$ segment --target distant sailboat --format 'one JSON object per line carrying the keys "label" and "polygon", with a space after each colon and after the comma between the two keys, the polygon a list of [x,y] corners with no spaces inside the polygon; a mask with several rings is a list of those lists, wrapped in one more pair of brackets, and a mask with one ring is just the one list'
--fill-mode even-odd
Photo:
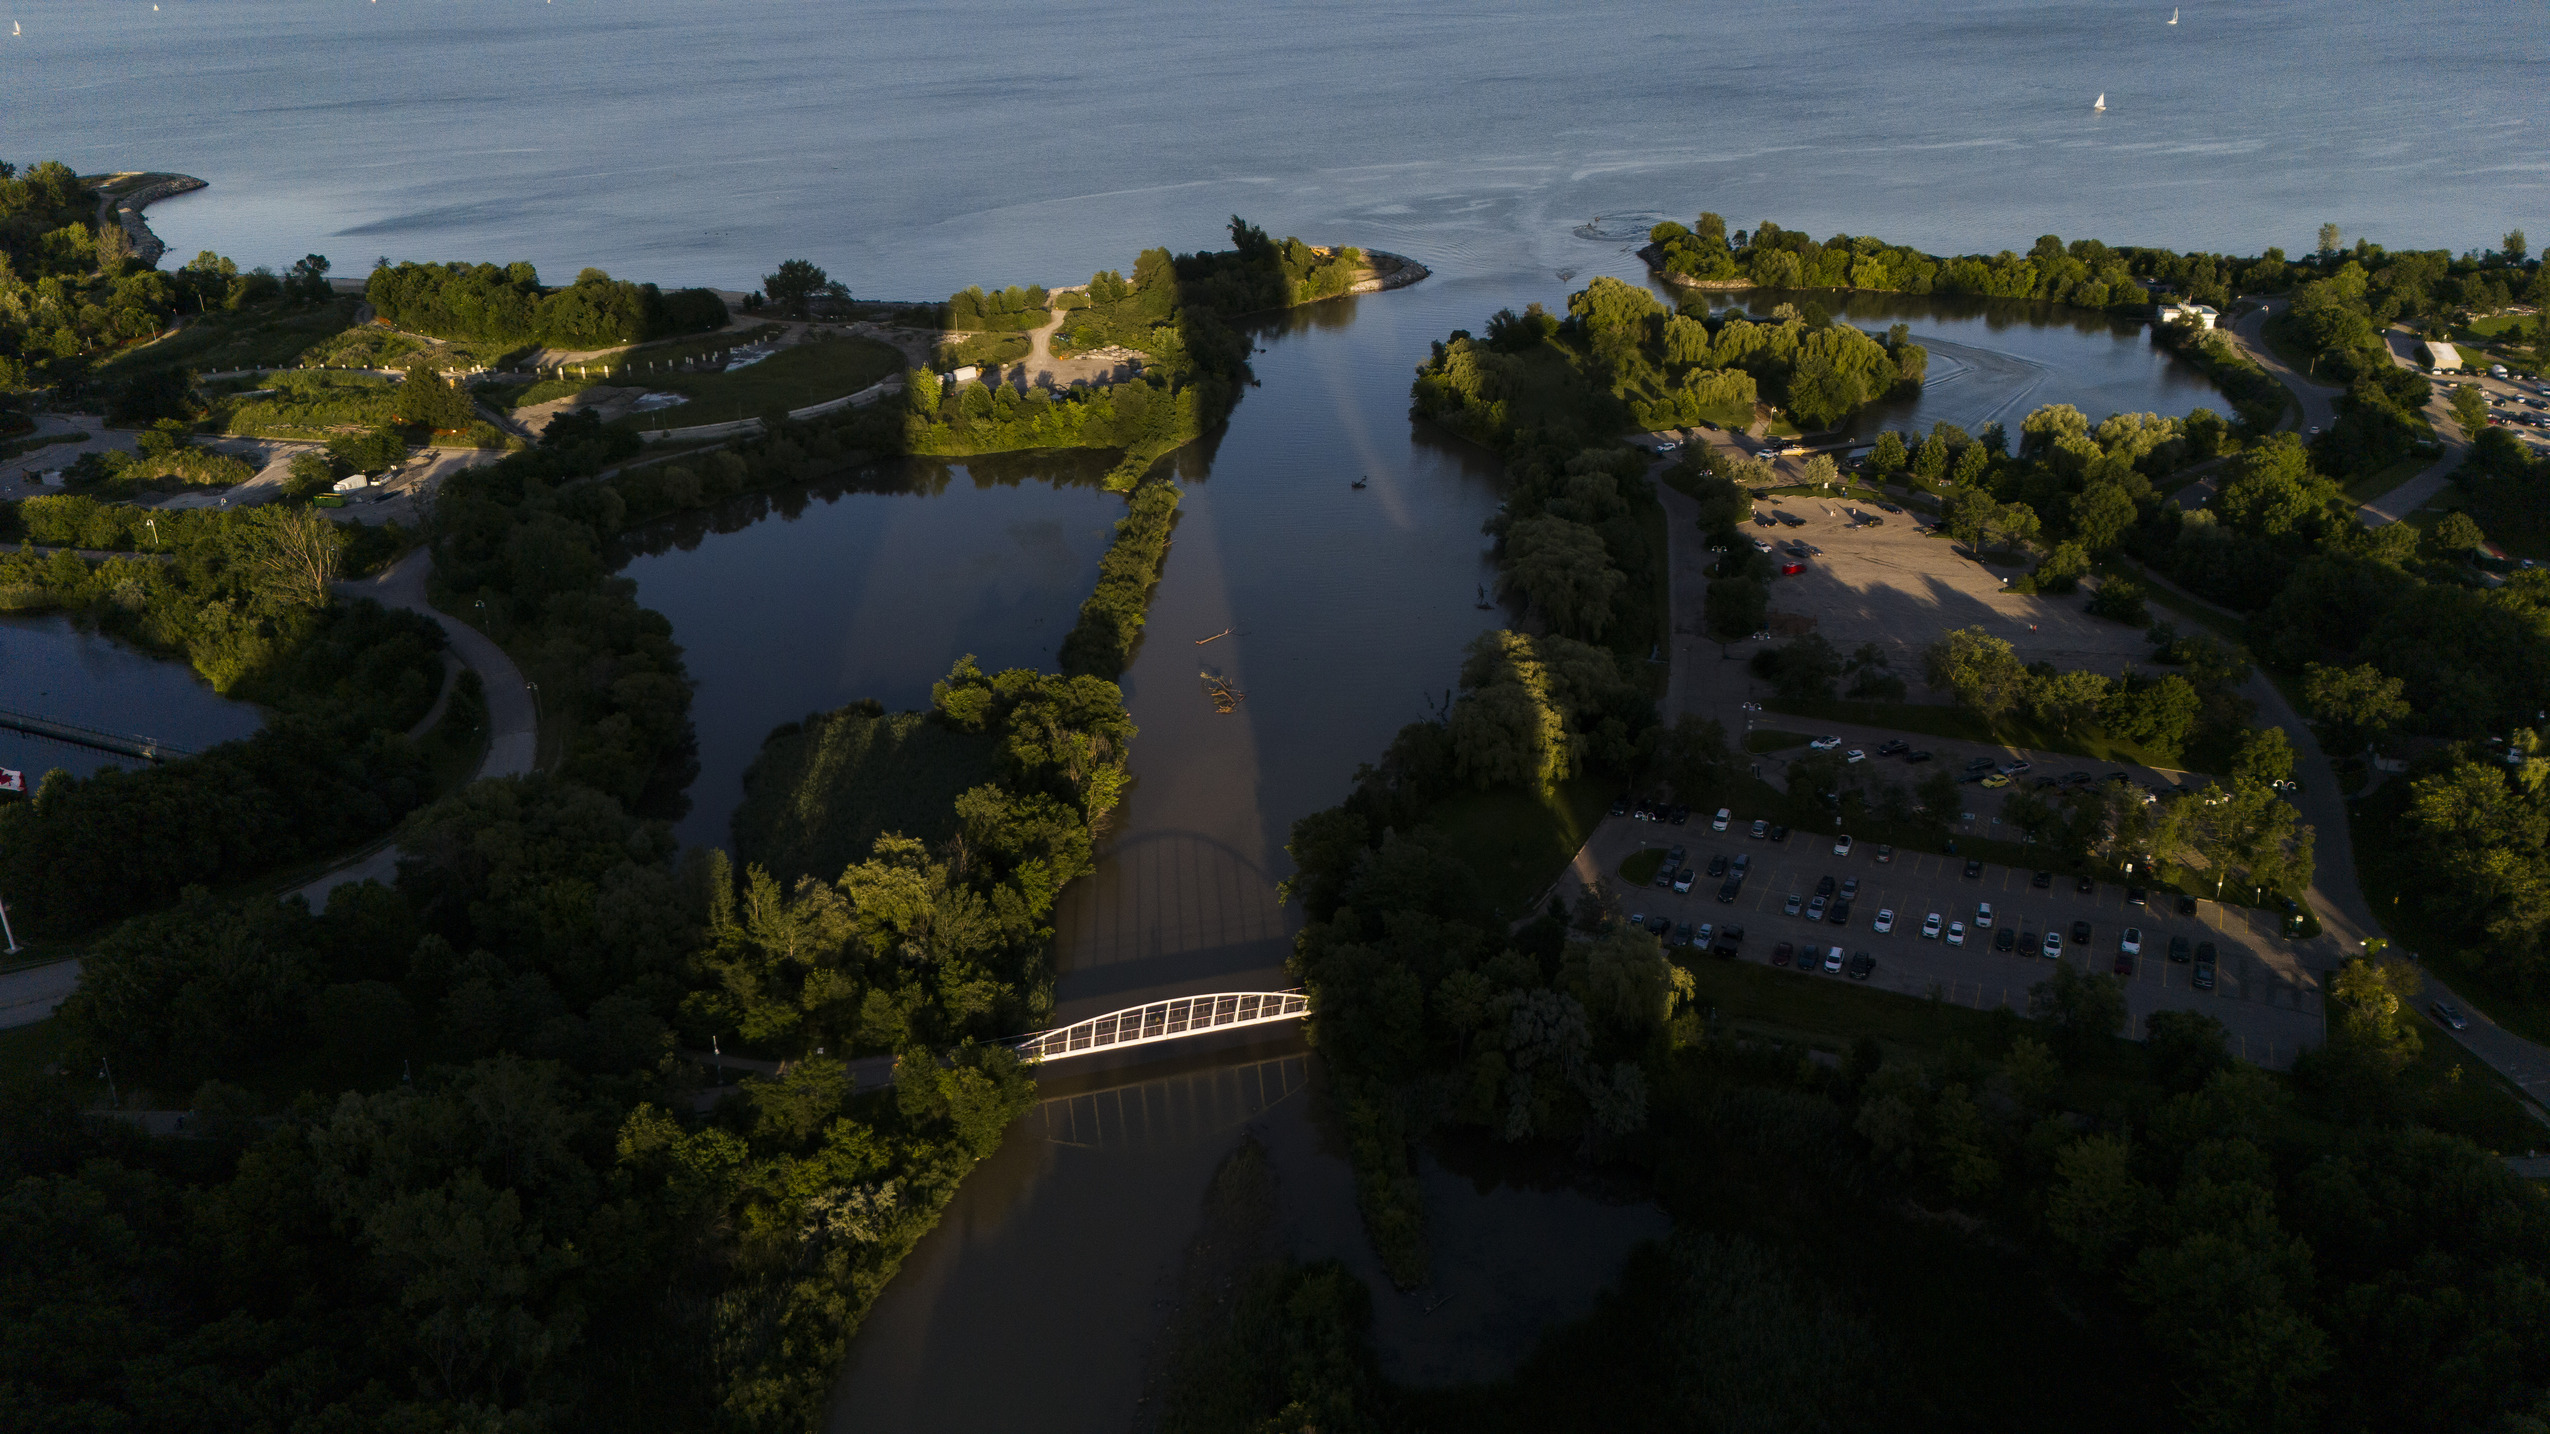
{"label": "distant sailboat", "polygon": [[2102,112],[2107,108],[2105,104],[2103,91],[2098,97],[2094,103],[2093,109],[2097,112]]}
{"label": "distant sailboat", "polygon": [[2179,24],[2179,9],[2174,6],[2172,18],[2166,23],[2172,26]]}

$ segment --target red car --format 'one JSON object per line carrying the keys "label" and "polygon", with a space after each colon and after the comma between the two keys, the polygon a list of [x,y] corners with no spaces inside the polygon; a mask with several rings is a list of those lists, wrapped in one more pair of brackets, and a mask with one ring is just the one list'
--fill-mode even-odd
{"label": "red car", "polygon": [[1798,562],[1791,562],[1781,565],[1780,574],[1784,576],[1801,575],[1805,569],[1805,564]]}
{"label": "red car", "polygon": [[1777,966],[1786,966],[1790,964],[1794,953],[1793,943],[1784,941],[1777,944],[1772,955],[1772,965]]}

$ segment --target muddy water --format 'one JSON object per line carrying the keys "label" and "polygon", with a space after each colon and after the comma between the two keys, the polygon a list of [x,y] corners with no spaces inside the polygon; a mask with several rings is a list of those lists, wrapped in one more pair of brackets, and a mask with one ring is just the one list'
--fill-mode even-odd
{"label": "muddy water", "polygon": [[[1276,900],[1291,822],[1342,797],[1356,768],[1446,697],[1467,642],[1505,617],[1475,604],[1492,575],[1480,526],[1499,501],[1492,461],[1408,419],[1410,372],[1437,337],[1534,300],[1557,308],[1596,272],[1640,277],[1617,243],[1587,240],[1553,268],[1454,278],[1287,315],[1262,327],[1251,388],[1224,431],[1178,458],[1184,502],[1145,641],[1123,683],[1137,725],[1133,785],[1092,877],[1069,890],[1057,914],[1060,1015],[1067,1021],[1172,993],[1278,988],[1297,915]],[[1345,1163],[1316,1121],[1316,1070],[1291,1035],[1120,1074],[1086,1073],[1064,1083],[973,1178],[876,1307],[844,1367],[832,1425],[838,1431],[995,1427],[1120,1430],[1141,1399],[1145,1359],[1212,1171],[1251,1129],[1277,1160],[1285,1249],[1349,1261],[1376,1293],[1376,1339],[1392,1377],[1422,1383],[1491,1378],[1512,1366],[1543,1327],[1586,1310],[1630,1246],[1664,1228],[1657,1212],[1569,1190],[1488,1185],[1426,1169],[1437,1283],[1421,1298],[1392,1294],[1364,1246]],[[740,774],[772,725],[863,696],[911,707],[956,654],[1047,666],[1089,582],[1119,500],[1086,491],[1084,460],[1032,458],[957,470],[913,492],[899,475],[870,475],[805,496],[752,500],[670,536],[630,564],[644,602],[670,616],[697,679],[701,764],[686,839],[722,842]],[[1963,346],[1950,380],[1885,423],[2012,421],[2036,402],[2175,413],[2218,398],[2186,386],[2137,329],[1928,301],[1863,313],[1839,306],[1864,326],[1902,319],[1943,355]],[[1217,714],[1200,678],[1208,670],[1246,694],[1235,711]]]}
{"label": "muddy water", "polygon": [[[255,706],[222,698],[182,661],[155,658],[98,633],[80,630],[66,615],[0,617],[0,708],[94,729],[158,739],[196,750],[255,733],[263,719]],[[0,729],[0,767],[22,771],[29,791],[53,768],[86,777],[106,768],[143,766],[140,760]]]}

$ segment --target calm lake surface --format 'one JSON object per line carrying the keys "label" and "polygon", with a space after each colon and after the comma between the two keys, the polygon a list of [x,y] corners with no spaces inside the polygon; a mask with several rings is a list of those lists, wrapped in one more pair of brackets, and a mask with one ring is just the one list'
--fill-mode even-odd
{"label": "calm lake surface", "polygon": [[[153,658],[99,633],[82,631],[65,615],[0,617],[0,708],[119,734],[152,737],[196,750],[255,733],[263,719],[255,706],[223,698],[182,662]],[[0,766],[24,771],[30,792],[48,770],[59,768],[84,777],[108,768],[145,765],[137,759],[0,729]]]}
{"label": "calm lake surface", "polygon": [[[732,0],[301,4],[283,0],[162,0],[162,9],[26,0],[0,55],[12,159],[193,172],[213,186],[151,210],[177,257],[206,248],[277,267],[316,251],[347,275],[388,259],[532,259],[555,281],[588,264],[663,283],[746,287],[783,257],[811,257],[864,296],[934,298],[969,283],[1069,282],[1151,246],[1211,247],[1234,210],[1275,231],[1408,253],[1437,275],[1417,289],[1295,313],[1263,334],[1258,378],[1225,431],[1180,459],[1188,497],[1129,692],[1137,780],[1096,876],[1066,894],[1057,956],[1066,1019],[1165,993],[1278,985],[1294,915],[1274,902],[1284,835],[1455,680],[1463,644],[1501,616],[1476,610],[1493,465],[1406,418],[1409,370],[1447,330],[1638,267],[1626,249],[1662,215],[1876,234],[1943,253],[2025,249],[2039,233],[2240,252],[2306,249],[2324,219],[2393,247],[2483,247],[2514,225],[2550,232],[2537,91],[2550,35],[2527,0],[2436,7],[2288,0],[2184,9],[1975,0],[1950,6],[1595,3],[1458,6],[849,3],[815,8]],[[1488,1188],[1430,1169],[1439,1308],[1390,1293],[1363,1247],[1345,1165],[1316,1121],[1316,1064],[1284,1042],[1063,1086],[972,1179],[875,1310],[843,1373],[836,1429],[1122,1429],[1139,1405],[1145,1356],[1212,1168],[1252,1130],[1277,1162],[1287,1248],[1347,1259],[1375,1289],[1377,1337],[1392,1376],[1423,1382],[1493,1376],[1548,1322],[1578,1314],[1660,1215],[1576,1192]],[[899,472],[739,505],[631,560],[643,600],[671,616],[696,679],[702,769],[684,839],[722,843],[741,772],[772,725],[863,696],[915,706],[956,654],[1049,666],[1117,512],[1075,459],[952,473],[936,492],[885,492]],[[1879,298],[1841,300],[1843,316],[1875,328],[1900,316],[1933,350],[1931,387],[1868,425],[2011,422],[2039,403],[2170,414],[2224,403],[2128,327],[2084,315]],[[1233,715],[1214,715],[1196,676],[1207,665],[1249,694]]]}

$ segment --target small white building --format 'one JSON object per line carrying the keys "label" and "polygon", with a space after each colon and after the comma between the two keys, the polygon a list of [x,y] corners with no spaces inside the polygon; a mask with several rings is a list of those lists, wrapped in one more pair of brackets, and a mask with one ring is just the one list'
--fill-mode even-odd
{"label": "small white building", "polygon": [[2203,329],[2213,329],[2219,316],[2216,310],[2207,305],[2179,303],[2160,306],[2159,316],[2162,323],[2187,322]]}
{"label": "small white building", "polygon": [[371,486],[371,478],[367,475],[358,473],[337,481],[333,486],[333,491],[340,494],[362,490]]}
{"label": "small white building", "polygon": [[2462,361],[2456,350],[2451,344],[2438,340],[2429,340],[2426,345],[2430,355],[2430,367],[2436,371],[2459,371],[2462,367]]}
{"label": "small white building", "polygon": [[975,381],[980,375],[980,368],[969,365],[954,369],[949,376],[952,383],[961,384]]}

